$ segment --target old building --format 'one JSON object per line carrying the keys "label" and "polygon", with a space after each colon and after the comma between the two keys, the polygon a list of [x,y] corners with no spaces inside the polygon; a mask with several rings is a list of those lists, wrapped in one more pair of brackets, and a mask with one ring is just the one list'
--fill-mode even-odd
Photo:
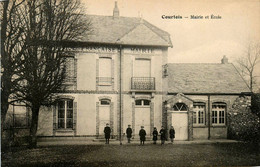
{"label": "old building", "polygon": [[[77,136],[104,137],[103,131],[106,123],[109,123],[112,130],[112,137],[118,137],[120,126],[123,133],[129,124],[132,125],[134,134],[138,134],[141,125],[144,125],[147,133],[150,134],[153,127],[161,127],[162,117],[162,104],[164,93],[162,66],[167,63],[168,47],[172,46],[169,34],[140,18],[119,17],[119,11],[116,4],[114,9],[113,16],[88,16],[92,23],[93,33],[84,40],[79,42],[74,49],[74,54],[68,58],[70,64],[68,73],[70,77],[69,82],[65,83],[69,86],[69,90],[65,93],[56,95],[57,105],[43,110],[40,113],[38,136]],[[120,125],[120,119],[122,124]]]}
{"label": "old building", "polygon": [[208,139],[213,138],[227,138],[227,123],[226,116],[234,100],[249,90],[233,65],[228,62],[227,58],[223,58],[222,63],[218,64],[168,64],[167,60],[168,54],[168,47],[172,47],[171,40],[169,34],[146,21],[141,18],[121,17],[116,3],[112,16],[88,16],[92,23],[93,32],[86,39],[72,43],[72,53],[67,58],[68,62],[67,81],[68,91],[55,95],[56,104],[51,107],[42,107],[39,115],[38,136],[54,137],[59,136],[83,136],[93,138],[100,138],[104,137],[103,131],[106,123],[109,123],[112,130],[112,137],[118,139],[119,135],[124,133],[128,125],[132,125],[135,138],[138,133],[142,124],[149,137],[154,126],[158,129],[163,125],[168,129],[173,124],[176,131],[176,140]]}
{"label": "old building", "polygon": [[163,123],[168,126],[174,125],[176,132],[176,139],[183,140],[201,139],[220,138],[227,138],[227,115],[230,111],[233,103],[238,97],[248,95],[249,89],[235,67],[230,63],[228,63],[228,59],[224,56],[220,64],[168,64],[168,74],[167,76],[168,80],[167,95],[165,99],[165,110]]}

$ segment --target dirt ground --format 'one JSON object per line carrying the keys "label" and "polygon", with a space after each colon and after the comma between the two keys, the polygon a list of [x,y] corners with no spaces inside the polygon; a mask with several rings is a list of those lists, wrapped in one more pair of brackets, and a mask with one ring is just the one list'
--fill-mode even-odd
{"label": "dirt ground", "polygon": [[42,146],[35,149],[28,149],[25,147],[13,148],[6,151],[2,152],[2,166],[92,166],[116,166],[120,167],[127,166],[157,166],[155,167],[164,166],[260,166],[260,161],[259,150],[253,144],[237,143],[216,143],[214,144],[166,144],[162,146],[159,144],[155,145],[151,144],[147,144],[143,146],[135,145],[102,145],[75,145],[53,146]]}

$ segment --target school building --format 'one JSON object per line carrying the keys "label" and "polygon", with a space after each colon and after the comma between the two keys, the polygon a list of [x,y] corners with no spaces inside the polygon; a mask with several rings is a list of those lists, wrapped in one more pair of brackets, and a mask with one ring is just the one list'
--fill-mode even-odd
{"label": "school building", "polygon": [[245,83],[232,64],[224,56],[220,63],[212,64],[171,64],[167,63],[168,55],[168,48],[173,46],[169,34],[141,18],[127,17],[121,17],[116,3],[112,16],[89,15],[92,25],[93,32],[86,39],[72,43],[72,54],[67,56],[68,68],[68,77],[65,84],[69,87],[66,92],[55,95],[56,105],[49,107],[42,107],[39,116],[38,130],[37,135],[49,137],[66,136],[82,136],[96,138],[103,138],[105,124],[109,123],[112,130],[112,138],[118,139],[120,133],[123,134],[130,123],[133,129],[134,137],[138,137],[138,133],[142,124],[147,133],[147,137],[151,135],[153,127],[160,129],[162,125],[168,129],[172,124],[176,132],[176,140],[210,139],[215,138],[227,138],[227,115],[230,110],[235,99],[249,91]]}

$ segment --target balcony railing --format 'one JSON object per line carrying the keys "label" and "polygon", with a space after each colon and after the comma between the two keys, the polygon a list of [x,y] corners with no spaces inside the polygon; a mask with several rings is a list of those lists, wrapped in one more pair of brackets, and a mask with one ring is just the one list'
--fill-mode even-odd
{"label": "balcony railing", "polygon": [[112,85],[113,79],[114,78],[108,77],[97,77],[97,81],[98,85],[102,85],[107,86]]}
{"label": "balcony railing", "polygon": [[131,80],[131,89],[134,90],[155,90],[155,78],[153,77],[132,77]]}

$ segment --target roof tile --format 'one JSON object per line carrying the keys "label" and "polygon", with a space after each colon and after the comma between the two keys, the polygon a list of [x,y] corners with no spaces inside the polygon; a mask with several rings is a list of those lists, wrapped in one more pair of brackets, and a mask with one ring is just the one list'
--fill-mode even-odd
{"label": "roof tile", "polygon": [[235,93],[248,92],[250,91],[242,78],[238,73],[233,64],[192,64],[168,64],[169,71],[168,82],[168,92],[185,93]]}
{"label": "roof tile", "polygon": [[90,15],[86,16],[90,19],[92,26],[92,33],[82,40],[85,42],[104,43],[112,43],[110,44],[120,43],[128,45],[135,45],[156,46],[172,46],[169,33],[166,32],[156,27],[148,22],[144,20],[140,20],[140,18],[130,17],[121,17],[115,18],[112,16],[107,16]]}

